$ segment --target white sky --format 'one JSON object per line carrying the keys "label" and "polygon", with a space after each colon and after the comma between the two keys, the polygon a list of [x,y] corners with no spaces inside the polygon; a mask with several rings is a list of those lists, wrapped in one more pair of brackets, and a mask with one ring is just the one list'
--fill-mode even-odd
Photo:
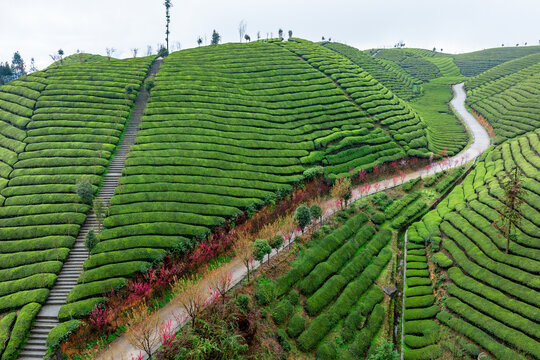
{"label": "white sky", "polygon": [[[243,18],[247,23],[247,32],[254,40],[258,30],[265,39],[267,32],[276,35],[280,26],[286,34],[289,29],[293,30],[293,35],[318,42],[323,36],[364,49],[376,47],[391,47],[399,40],[404,40],[408,47],[443,48],[445,52],[465,52],[504,45],[524,44],[537,45],[540,40],[540,0],[325,0],[208,0],[190,1],[172,0],[170,45],[181,42],[182,48],[194,47],[198,36],[207,37],[208,43],[214,27],[221,35],[224,42],[239,41],[238,24]],[[131,48],[139,48],[139,54],[146,54],[147,44],[155,48],[158,43],[164,43],[165,11],[162,0],[0,0],[2,12],[0,19],[0,61],[10,61],[14,51],[18,50],[28,65],[31,57],[35,57],[38,68],[42,69],[52,62],[48,55],[62,48],[68,56],[78,50],[105,55],[105,47],[117,48],[116,57],[129,57]]]}

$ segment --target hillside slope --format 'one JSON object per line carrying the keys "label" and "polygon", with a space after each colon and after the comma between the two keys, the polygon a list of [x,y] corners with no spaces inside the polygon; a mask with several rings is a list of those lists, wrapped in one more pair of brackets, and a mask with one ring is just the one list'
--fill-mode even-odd
{"label": "hillside slope", "polygon": [[540,46],[526,46],[524,47],[507,47],[495,48],[455,55],[451,55],[454,59],[455,64],[459,67],[462,74],[466,76],[475,76],[505,62],[535,53],[540,52]]}
{"label": "hillside slope", "polygon": [[[229,44],[186,50],[171,54],[162,65],[134,146],[126,162],[126,169],[111,203],[111,214],[106,220],[100,243],[85,264],[85,271],[68,299],[74,300],[61,311],[78,316],[87,312],[92,298],[98,296],[122,279],[148,266],[172,247],[186,250],[209,235],[211,229],[243,213],[251,213],[263,205],[286,196],[294,185],[303,180],[305,170],[315,165],[323,165],[325,174],[332,177],[348,175],[350,170],[367,169],[411,155],[427,153],[424,127],[413,112],[380,84],[346,59],[316,44],[305,42],[303,50],[325,52],[327,62],[346,74],[349,84],[360,84],[352,98],[325,73],[286,48],[300,43],[281,44],[254,42],[249,44]],[[371,101],[355,102],[362,97]]]}
{"label": "hillside slope", "polygon": [[505,140],[537,129],[540,125],[540,56],[536,54],[499,65],[467,82],[468,97],[467,102],[470,107],[487,119],[494,129],[496,136],[495,142],[500,143]]}
{"label": "hillside slope", "polygon": [[[450,261],[432,260],[440,266],[438,274],[434,280],[437,295],[444,299],[444,311],[437,315],[439,321],[478,344],[498,359],[525,359],[524,353],[535,358],[540,358],[539,345],[540,327],[538,323],[540,311],[540,212],[539,203],[540,134],[537,130],[486,151],[471,173],[433,211],[424,216],[424,220],[409,227],[409,241],[416,243],[414,247],[430,245],[428,249],[434,252],[441,250],[444,255],[437,255],[438,260],[447,257]],[[509,253],[505,252],[507,240],[495,224],[500,224],[500,213],[504,198],[502,184],[516,166],[523,171],[524,203],[521,208],[523,218],[510,242]],[[409,349],[405,358],[419,358],[426,351],[423,347],[437,341],[437,335],[406,322],[407,335],[404,340]],[[407,287],[414,286],[415,278],[407,275]],[[406,310],[405,319],[412,316],[416,309]]]}
{"label": "hillside slope", "polygon": [[[49,290],[54,284],[90,208],[76,193],[76,183],[86,178],[94,191],[99,184],[120,137],[137,91],[153,58],[126,59],[51,68],[20,79],[0,88],[1,94],[18,94],[14,96],[3,96],[4,100],[21,106],[2,107],[10,112],[0,112],[0,119],[2,123],[0,142],[3,149],[2,158],[12,168],[2,173],[4,187],[0,192],[3,202],[0,212],[0,314],[17,314],[14,325],[3,330],[3,343],[7,343],[1,359],[11,359],[22,344],[35,316],[48,296]],[[132,93],[126,93],[126,85],[132,86]]]}
{"label": "hillside slope", "polygon": [[383,59],[379,59],[355,48],[344,44],[333,42],[327,42],[322,45],[348,58],[363,69],[367,71],[382,84],[396,95],[404,100],[408,100],[414,97],[421,92],[421,87],[422,81],[412,76],[394,63]]}

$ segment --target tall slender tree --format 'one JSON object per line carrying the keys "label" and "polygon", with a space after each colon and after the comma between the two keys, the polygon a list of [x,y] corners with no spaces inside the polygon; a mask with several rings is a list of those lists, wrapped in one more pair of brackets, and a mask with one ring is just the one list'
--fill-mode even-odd
{"label": "tall slender tree", "polygon": [[19,52],[18,51],[14,53],[12,60],[11,66],[13,74],[14,74],[18,76],[26,75],[25,63],[21,56]]}
{"label": "tall slender tree", "polygon": [[61,64],[63,64],[63,57],[64,53],[63,49],[59,49],[58,51],[58,55],[60,59]]}
{"label": "tall slender tree", "polygon": [[521,206],[525,200],[525,191],[522,185],[522,173],[520,168],[516,167],[510,171],[502,182],[501,187],[504,192],[503,195],[502,204],[499,209],[499,227],[507,241],[506,248],[506,253],[508,253],[511,239],[515,238],[516,234],[512,234],[512,226],[516,227],[520,225],[523,216],[520,210]]}
{"label": "tall slender tree", "polygon": [[241,21],[238,26],[238,29],[240,40],[241,43],[243,38],[246,33],[246,30],[247,24],[245,20],[241,20]]}
{"label": "tall slender tree", "polygon": [[165,31],[166,37],[166,44],[167,52],[169,52],[169,38],[170,30],[169,32],[170,16],[170,9],[173,5],[171,0],[165,0],[164,5],[166,9],[166,33]]}
{"label": "tall slender tree", "polygon": [[219,33],[214,29],[212,34],[211,45],[217,45],[221,41],[221,37]]}

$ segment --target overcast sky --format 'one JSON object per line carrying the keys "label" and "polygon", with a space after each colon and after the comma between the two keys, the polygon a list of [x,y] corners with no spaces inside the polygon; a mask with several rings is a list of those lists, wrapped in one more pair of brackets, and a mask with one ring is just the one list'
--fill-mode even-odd
{"label": "overcast sky", "polygon": [[[172,0],[170,44],[175,46],[179,41],[183,49],[196,46],[197,36],[206,37],[209,43],[213,28],[221,34],[223,42],[239,41],[238,24],[243,18],[247,23],[247,32],[253,40],[259,30],[264,39],[267,33],[276,36],[280,27],[286,32],[291,28],[295,36],[317,41],[323,36],[363,49],[390,46],[402,39],[408,47],[437,48],[451,53],[464,52],[499,46],[503,43],[513,46],[517,43],[540,44],[540,0],[325,0],[205,0],[189,1]],[[14,51],[18,50],[29,65],[31,56],[35,58],[38,68],[42,69],[52,62],[49,55],[62,48],[68,56],[78,50],[105,55],[106,47],[115,47],[117,57],[129,57],[131,48],[139,48],[139,54],[146,54],[147,44],[155,48],[158,43],[164,43],[165,12],[162,0],[0,0],[2,12],[0,23],[0,61],[10,61]]]}

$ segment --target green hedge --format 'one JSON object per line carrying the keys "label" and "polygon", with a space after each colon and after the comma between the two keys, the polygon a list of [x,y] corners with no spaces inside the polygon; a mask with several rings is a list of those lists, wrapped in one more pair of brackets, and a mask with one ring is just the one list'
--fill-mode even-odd
{"label": "green hedge", "polygon": [[350,237],[357,232],[361,225],[367,221],[367,216],[363,213],[359,213],[345,222],[344,224],[330,234],[318,240],[312,241],[312,246],[303,252],[295,262],[292,268],[283,276],[277,279],[276,284],[276,295],[279,297],[287,293],[292,286],[300,280],[309,274],[316,265],[325,260]]}
{"label": "green hedge", "polygon": [[151,263],[143,261],[133,261],[121,263],[105,265],[100,267],[83,272],[79,278],[77,283],[81,284],[118,277],[129,276],[135,274],[136,272],[143,271],[147,269],[151,266]]}
{"label": "green hedge", "polygon": [[436,359],[440,357],[442,353],[442,351],[438,345],[429,345],[429,346],[417,349],[407,349],[404,353],[404,360],[429,360]]}
{"label": "green hedge", "polygon": [[435,301],[435,296],[431,294],[427,295],[417,296],[406,297],[405,302],[406,312],[410,310],[412,308],[423,308],[431,306]]}
{"label": "green hedge", "polygon": [[3,354],[1,360],[14,360],[17,356],[27,338],[35,317],[41,308],[41,305],[37,303],[27,303],[19,312],[11,333],[10,337]]}
{"label": "green hedge", "polygon": [[445,304],[448,308],[473,324],[522,351],[538,358],[540,357],[540,349],[536,340],[516,330],[477,311],[468,305],[453,297],[446,299]]}
{"label": "green hedge", "polygon": [[435,321],[431,320],[416,320],[405,322],[405,326],[404,331],[405,332],[404,341],[407,346],[411,348],[420,348],[428,346],[438,342],[439,338],[439,325]]}
{"label": "green hedge", "polygon": [[45,273],[49,273],[58,274],[62,267],[63,263],[60,261],[48,261],[46,262],[40,262],[28,265],[21,266],[7,269],[0,270],[0,278],[6,281],[21,279],[27,277],[37,274]]}
{"label": "green hedge", "polygon": [[332,277],[328,280],[306,301],[305,310],[312,316],[317,314],[329,303],[335,298],[348,283],[354,279],[364,270],[371,260],[392,238],[392,234],[390,230],[386,229],[379,232],[346,266],[342,268],[339,274]]}
{"label": "green hedge", "polygon": [[367,268],[353,281],[349,283],[332,306],[314,319],[299,337],[297,343],[302,351],[310,351],[320,342],[342,317],[344,317],[365,291],[367,291],[379,275],[382,270],[393,256],[391,249],[385,248],[379,254]]}
{"label": "green hedge", "polygon": [[58,318],[60,322],[63,322],[74,319],[81,318],[88,315],[95,308],[96,304],[104,303],[108,299],[100,297],[96,297],[62,305],[59,311]]}
{"label": "green hedge", "polygon": [[492,318],[501,322],[534,338],[540,338],[540,325],[523,317],[495,304],[490,301],[471,292],[461,289],[453,284],[449,284],[448,289],[448,294],[456,297],[465,303],[488,315]]}
{"label": "green hedge", "polygon": [[122,287],[126,285],[126,279],[122,278],[114,278],[101,281],[97,281],[85,284],[79,284],[72,288],[66,300],[68,304],[74,302],[94,296],[99,296],[108,292],[113,289],[117,289]]}
{"label": "green hedge", "polygon": [[359,359],[366,353],[369,348],[374,337],[381,327],[385,317],[385,311],[383,305],[377,304],[374,308],[366,323],[349,346],[342,356],[345,359]]}
{"label": "green hedge", "polygon": [[55,282],[57,278],[57,274],[46,273],[41,274],[37,274],[21,279],[9,281],[4,281],[0,283],[0,297],[8,294],[12,294],[20,291],[27,290],[43,288],[51,288]]}
{"label": "green hedge", "polygon": [[406,207],[415,200],[419,198],[420,193],[416,192],[404,195],[400,200],[395,201],[386,208],[384,212],[386,219],[392,219],[397,215]]}
{"label": "green hedge", "polygon": [[433,255],[432,261],[436,264],[443,268],[449,268],[453,263],[454,262],[443,253],[442,252],[438,252],[434,254]]}
{"label": "green hedge", "polygon": [[384,293],[379,287],[372,286],[360,299],[357,305],[347,316],[344,321],[341,335],[345,341],[349,341],[353,339],[354,336],[370,312],[373,310],[374,306],[382,301],[384,297]]}
{"label": "green hedge", "polygon": [[365,225],[360,229],[356,235],[337,250],[331,254],[327,261],[319,264],[302,280],[300,282],[298,286],[299,290],[305,295],[313,294],[325,281],[330,275],[334,274],[352,257],[360,247],[364,245],[367,240],[376,232],[370,225]]}
{"label": "green hedge", "polygon": [[136,248],[134,249],[127,249],[119,251],[114,251],[103,253],[96,253],[96,250],[84,263],[84,270],[88,270],[113,263],[119,263],[133,261],[153,261],[162,258],[166,255],[166,251],[163,249],[141,248]]}
{"label": "green hedge", "polygon": [[493,338],[479,328],[459,318],[453,316],[446,312],[441,312],[437,315],[437,319],[457,332],[462,334],[469,338],[481,346],[486,349],[498,359],[519,360],[525,360],[525,356],[519,354]]}
{"label": "green hedge", "polygon": [[44,304],[49,294],[49,290],[41,288],[42,289],[27,290],[0,297],[0,311],[5,311],[17,309],[31,303],[37,303]]}
{"label": "green hedge", "polygon": [[272,318],[276,324],[276,325],[280,325],[284,323],[292,314],[294,310],[293,306],[287,298],[285,298],[278,302],[278,303],[274,308],[271,315]]}
{"label": "green hedge", "polygon": [[16,312],[12,312],[7,314],[1,319],[0,320],[0,355],[2,354],[7,344],[10,337],[12,326],[17,316]]}
{"label": "green hedge", "polygon": [[62,341],[67,340],[71,334],[77,330],[82,323],[81,321],[77,320],[70,320],[59,324],[52,329],[49,333],[46,342],[47,347],[50,349],[56,349]]}
{"label": "green hedge", "polygon": [[404,316],[404,318],[406,321],[410,320],[414,320],[427,319],[435,317],[438,312],[440,311],[439,306],[435,305],[432,305],[432,306],[424,308],[420,308],[406,309]]}
{"label": "green hedge", "polygon": [[477,294],[499,305],[534,321],[540,317],[540,310],[539,308],[521,301],[512,297],[507,296],[506,294],[496,289],[486,285],[468,276],[464,275],[460,269],[456,267],[452,267],[448,271],[449,278],[458,286],[463,289]]}
{"label": "green hedge", "polygon": [[296,338],[297,337],[304,331],[305,327],[305,319],[298,313],[297,313],[292,316],[287,325],[287,331],[288,335],[292,338]]}

